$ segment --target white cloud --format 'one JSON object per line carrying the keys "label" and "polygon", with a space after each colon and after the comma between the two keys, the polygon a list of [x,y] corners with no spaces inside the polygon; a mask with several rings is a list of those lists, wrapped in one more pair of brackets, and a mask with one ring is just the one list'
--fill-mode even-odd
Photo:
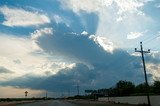
{"label": "white cloud", "polygon": [[153,80],[159,80],[160,82],[160,63],[159,65],[160,61],[160,52],[158,51],[152,51],[149,58],[149,56],[146,56],[147,64],[146,63],[147,71],[149,74],[153,74],[152,75]]}
{"label": "white cloud", "polygon": [[[44,63],[38,66],[40,67],[37,67],[37,70],[40,70],[36,72],[38,73],[35,74],[44,75],[42,74],[47,75],[51,75],[55,74],[61,70],[64,69],[73,69],[71,68],[75,67],[75,63],[71,63],[61,62],[55,62],[49,61]],[[42,73],[42,69],[43,71],[45,73]]]}
{"label": "white cloud", "polygon": [[13,35],[9,35],[1,33],[0,34],[0,67],[4,67],[0,69],[3,71],[5,67],[5,70],[9,72],[1,72],[0,76],[0,80],[1,82],[11,80],[15,78],[24,76],[25,75],[42,76],[49,76],[55,74],[61,70],[62,69],[72,69],[75,65],[75,63],[71,63],[62,61],[56,58],[51,57],[49,58],[48,54],[46,54],[35,42],[37,36],[38,39],[38,37],[49,34],[52,34],[52,28],[43,28],[45,29],[37,30],[32,34],[34,39],[27,38],[17,37]]}
{"label": "white cloud", "polygon": [[160,40],[160,36],[155,39]]}
{"label": "white cloud", "polygon": [[33,44],[31,40],[27,38],[23,38],[21,36],[21,38],[19,37],[8,35],[1,33],[0,40],[1,41],[0,44],[1,45],[0,48],[0,54],[6,56],[11,56],[13,55],[22,56],[22,57],[26,54],[30,53],[39,49],[36,45],[31,45]]}
{"label": "white cloud", "polygon": [[112,0],[98,0],[94,1],[90,0],[69,0],[67,1],[63,0],[59,0],[62,4],[64,8],[68,8],[72,10],[76,13],[80,12],[81,11],[85,11],[90,13],[91,12],[96,12],[100,10],[102,8],[106,6],[104,5],[108,5],[111,4]]}
{"label": "white cloud", "polygon": [[63,23],[67,25],[69,28],[71,21],[70,20],[63,16],[62,16],[55,14],[53,16],[53,20],[57,23],[55,24]]}
{"label": "white cloud", "polygon": [[145,32],[131,32],[127,35],[127,39],[135,39],[144,35],[142,34]]}
{"label": "white cloud", "polygon": [[139,10],[137,9],[143,6],[145,2],[147,2],[146,0],[142,1],[138,0],[93,0],[95,1],[89,0],[69,0],[67,1],[63,0],[59,0],[61,3],[63,7],[64,8],[68,8],[72,10],[76,13],[78,13],[82,11],[85,11],[89,13],[92,12],[96,12],[100,13],[101,12],[105,9],[111,5],[116,5],[118,8],[118,12],[116,13],[120,15],[122,14],[129,11],[130,12],[137,12],[139,14],[143,13]]}
{"label": "white cloud", "polygon": [[114,49],[113,43],[105,38],[105,37],[98,36],[92,35],[90,35],[89,38],[93,40],[96,44],[100,46],[105,50],[109,52],[112,52]]}
{"label": "white cloud", "polygon": [[160,52],[158,51],[152,51],[151,55],[152,57],[153,58],[159,60],[160,60]]}
{"label": "white cloud", "polygon": [[160,65],[158,64],[159,65],[155,64],[157,65],[153,64],[149,63],[151,64],[147,64],[148,73],[152,74],[153,76],[152,75],[153,80],[159,80],[160,82]]}
{"label": "white cloud", "polygon": [[137,14],[141,14],[142,12],[139,10],[137,9],[143,6],[145,1],[145,0],[144,1],[134,0],[115,0],[115,3],[116,1],[118,8],[119,6],[118,14],[122,14],[126,12],[137,12]]}
{"label": "white cloud", "polygon": [[122,18],[121,16],[117,18],[116,21],[119,22],[123,20],[123,16]]}
{"label": "white cloud", "polygon": [[53,29],[51,28],[45,28],[37,30],[32,33],[31,34],[31,38],[32,40],[36,40],[38,37],[46,35],[52,35],[53,33]]}
{"label": "white cloud", "polygon": [[63,20],[59,15],[55,15],[53,16],[55,21],[57,24],[63,22]]}
{"label": "white cloud", "polygon": [[[18,76],[24,75],[24,74],[32,71],[32,67],[33,67],[37,64],[41,63],[42,62],[46,59],[41,56],[34,56],[31,54],[37,51],[40,51],[40,48],[36,45],[34,45],[32,41],[26,38],[20,38],[13,36],[11,36],[4,34],[1,33],[0,40],[0,62],[1,66],[2,66],[14,72],[14,74],[10,74],[10,77],[7,76],[9,75],[0,75],[2,79],[6,80],[11,79]],[[20,64],[15,63],[15,60],[18,60],[22,63]]]}
{"label": "white cloud", "polygon": [[80,34],[84,35],[88,35],[88,32],[84,31]]}
{"label": "white cloud", "polygon": [[46,15],[38,13],[39,12],[35,12],[27,11],[21,8],[12,8],[6,6],[0,7],[0,12],[4,15],[5,21],[1,24],[12,27],[17,26],[23,26],[23,27],[35,25],[39,25],[43,24],[50,23],[50,20]]}

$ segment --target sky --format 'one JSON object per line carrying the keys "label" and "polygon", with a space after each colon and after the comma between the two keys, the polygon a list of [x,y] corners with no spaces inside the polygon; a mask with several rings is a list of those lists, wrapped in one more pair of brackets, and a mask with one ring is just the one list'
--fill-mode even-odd
{"label": "sky", "polygon": [[120,80],[125,80],[134,82],[136,84],[144,83],[144,76],[140,53],[135,52],[134,48],[140,49],[140,42],[143,42],[144,50],[152,49],[150,53],[145,54],[146,66],[148,79],[151,84],[155,80],[160,80],[160,21],[160,0],[45,0],[41,1],[37,0],[29,1],[31,0],[0,0],[0,89],[2,93],[0,97],[24,97],[24,92],[29,90],[29,97],[35,97],[44,96],[47,91],[51,93],[48,95],[55,97],[65,95],[73,95],[77,94],[77,85],[79,86],[80,92],[82,95],[86,89],[96,89],[113,87]]}

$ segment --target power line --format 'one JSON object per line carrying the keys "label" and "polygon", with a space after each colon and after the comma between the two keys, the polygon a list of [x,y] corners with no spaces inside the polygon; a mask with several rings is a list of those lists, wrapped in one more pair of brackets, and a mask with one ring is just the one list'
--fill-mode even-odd
{"label": "power line", "polygon": [[153,38],[147,39],[146,39],[143,41],[145,45],[147,42],[148,42],[153,40],[159,37],[160,37],[160,35],[155,36]]}

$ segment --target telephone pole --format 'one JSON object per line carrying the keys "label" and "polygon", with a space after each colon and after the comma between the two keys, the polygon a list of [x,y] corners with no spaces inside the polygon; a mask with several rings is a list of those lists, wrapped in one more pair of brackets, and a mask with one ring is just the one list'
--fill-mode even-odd
{"label": "telephone pole", "polygon": [[70,89],[68,89],[68,97],[70,97]]}
{"label": "telephone pole", "polygon": [[144,53],[150,53],[150,49],[147,50],[149,51],[143,51],[142,41],[141,43],[140,41],[140,46],[141,50],[137,50],[137,48],[135,48],[135,52],[140,52],[141,53],[143,65],[145,78],[145,84],[147,91],[146,92],[147,94],[148,106],[151,106],[149,94],[149,87],[147,78],[146,69],[144,55]]}
{"label": "telephone pole", "polygon": [[47,98],[47,90],[46,92],[46,100]]}
{"label": "telephone pole", "polygon": [[79,84],[77,82],[77,96],[79,96]]}

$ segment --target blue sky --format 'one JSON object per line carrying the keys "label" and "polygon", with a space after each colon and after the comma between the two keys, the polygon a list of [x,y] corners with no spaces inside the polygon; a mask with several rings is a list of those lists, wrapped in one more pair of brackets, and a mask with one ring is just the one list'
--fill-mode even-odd
{"label": "blue sky", "polygon": [[149,48],[151,49],[151,53],[145,55],[148,76],[150,83],[155,80],[160,80],[160,48],[159,44],[160,40],[160,0],[78,0],[45,0],[41,1],[37,0],[32,1],[28,0],[1,0],[0,3],[0,68],[0,90],[8,89],[11,91],[17,91],[17,94],[9,94],[4,91],[2,97],[8,97],[6,96],[14,97],[17,95],[22,98],[23,94],[22,91],[27,89],[31,92],[30,96],[35,96],[43,95],[45,91],[52,92],[53,95],[61,95],[62,91],[64,94],[70,90],[72,94],[76,94],[76,85],[79,84],[82,92],[86,89],[94,89],[112,87],[118,80],[128,80],[138,84],[144,82],[143,71],[140,54],[134,52],[135,47],[139,48],[139,42],[143,41],[145,51]]}

